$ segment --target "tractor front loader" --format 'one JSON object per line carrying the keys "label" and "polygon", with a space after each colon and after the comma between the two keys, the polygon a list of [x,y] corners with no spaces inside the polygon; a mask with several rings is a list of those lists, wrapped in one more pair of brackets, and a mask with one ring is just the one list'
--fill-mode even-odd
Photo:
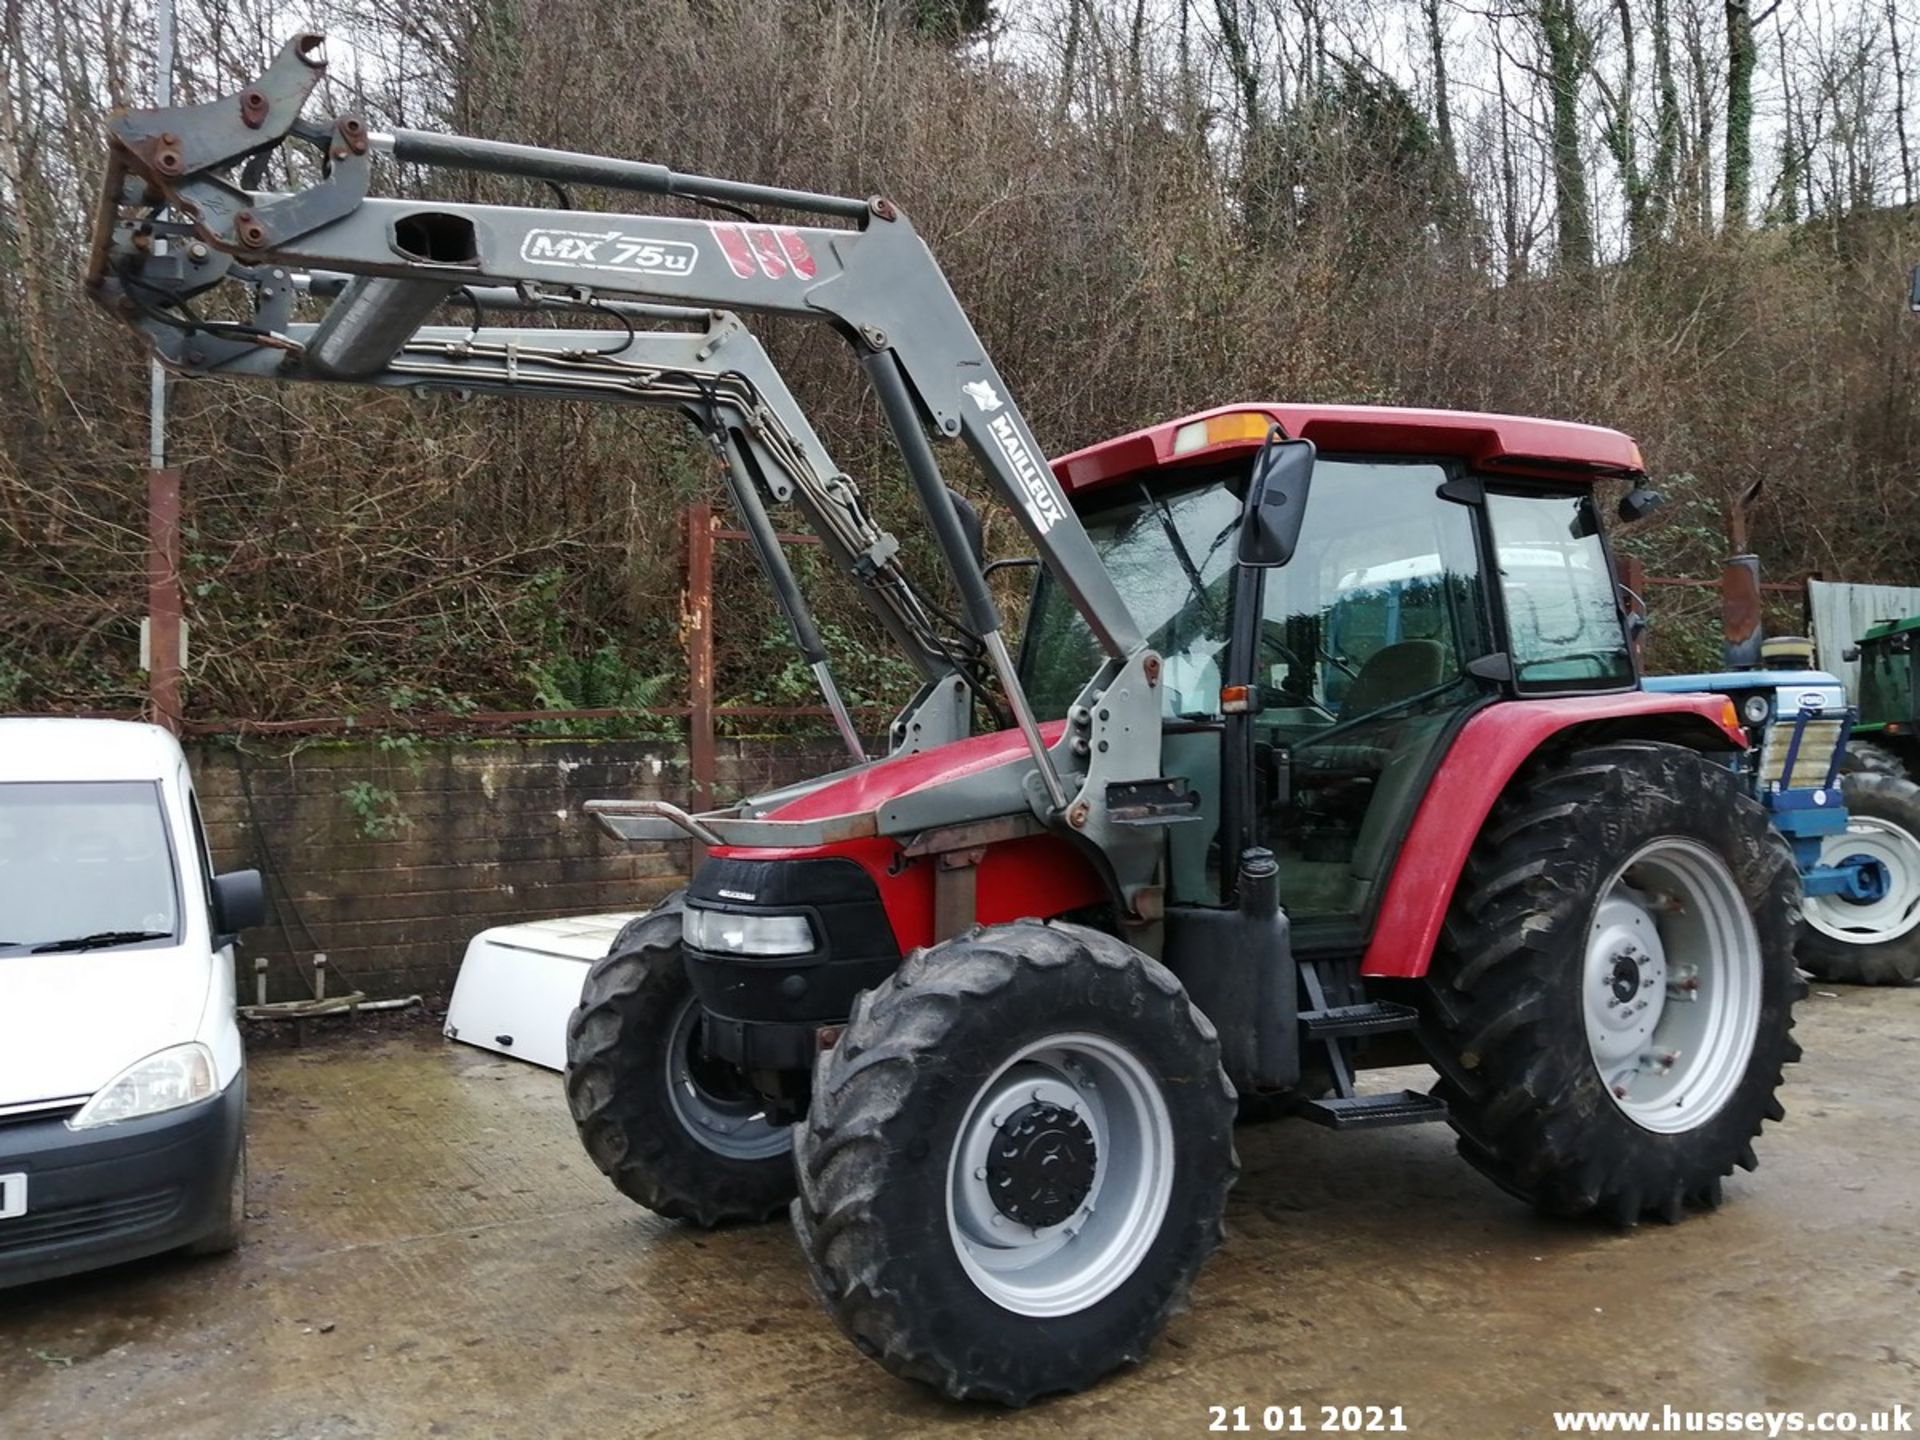
{"label": "tractor front loader", "polygon": [[[679,174],[657,165],[299,115],[323,68],[318,36],[299,36],[252,87],[203,105],[116,118],[90,282],[181,373],[671,406],[711,438],[772,587],[837,714],[831,667],[767,512],[792,503],[923,676],[873,759],[844,721],[848,768],[705,814],[616,797],[590,805],[602,827],[632,842],[694,836],[710,849],[686,891],[632,924],[589,976],[570,1030],[569,1102],[589,1155],[626,1195],[702,1226],[789,1212],[825,1307],[865,1354],[950,1395],[1016,1403],[1084,1387],[1144,1354],[1221,1238],[1236,1118],[1285,1113],[1338,1130],[1445,1120],[1494,1183],[1551,1212],[1631,1223],[1719,1204],[1723,1177],[1746,1166],[1789,1060],[1797,888],[1791,856],[1722,758],[1745,744],[1725,699],[1641,691],[1593,495],[1596,482],[1641,474],[1638,448],[1612,430],[1502,416],[1259,403],[1231,406],[1107,441],[1049,464],[924,243],[895,204]],[[820,320],[853,348],[891,430],[946,577],[914,576],[734,311]],[[673,199],[713,217],[373,197],[379,158]],[[1030,543],[1039,571],[1016,656],[986,581],[977,528],[942,478],[935,446],[964,443]],[[1360,1069],[1426,1060],[1439,1072],[1433,1093],[1362,1088]],[[318,155],[307,182],[271,193],[263,181],[289,146]],[[525,314],[581,316],[574,330],[510,323]]]}

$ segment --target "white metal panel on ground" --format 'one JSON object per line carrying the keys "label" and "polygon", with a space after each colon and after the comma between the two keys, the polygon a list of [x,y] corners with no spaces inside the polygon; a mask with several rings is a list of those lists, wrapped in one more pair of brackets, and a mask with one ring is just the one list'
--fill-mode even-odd
{"label": "white metal panel on ground", "polygon": [[1896,586],[1810,581],[1808,587],[1818,668],[1841,677],[1856,704],[1858,700],[1859,663],[1846,661],[1841,656],[1870,628],[1880,621],[1920,614],[1920,588]]}
{"label": "white metal panel on ground", "polygon": [[493,928],[480,933],[470,942],[457,978],[445,1025],[446,1036],[555,1070],[564,1070],[566,1061],[565,1028],[591,963],[606,954],[620,929],[635,916],[633,912],[552,919]]}

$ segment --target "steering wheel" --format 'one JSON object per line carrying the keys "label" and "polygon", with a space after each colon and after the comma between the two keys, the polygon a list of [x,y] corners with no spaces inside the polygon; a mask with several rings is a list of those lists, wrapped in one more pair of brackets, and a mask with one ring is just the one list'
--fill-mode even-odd
{"label": "steering wheel", "polygon": [[[1277,627],[1268,622],[1263,622],[1259,647],[1261,665],[1265,666],[1270,659],[1285,663],[1290,684],[1297,682],[1295,678],[1312,672],[1298,655],[1277,637]],[[1292,699],[1296,699],[1325,715],[1328,719],[1338,721],[1337,713],[1310,692],[1283,687],[1282,693]]]}

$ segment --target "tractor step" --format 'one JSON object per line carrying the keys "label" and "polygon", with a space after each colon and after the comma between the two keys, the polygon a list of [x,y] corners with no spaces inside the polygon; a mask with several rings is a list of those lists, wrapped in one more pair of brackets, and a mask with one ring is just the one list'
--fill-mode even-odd
{"label": "tractor step", "polygon": [[1404,1090],[1388,1093],[1326,1098],[1303,1102],[1298,1109],[1300,1117],[1333,1130],[1355,1130],[1407,1125],[1444,1120],[1448,1112],[1444,1100],[1414,1091]]}
{"label": "tractor step", "polygon": [[1302,1012],[1298,1017],[1304,1040],[1316,1041],[1363,1037],[1413,1030],[1420,1014],[1414,1007],[1387,1001],[1373,1001]]}

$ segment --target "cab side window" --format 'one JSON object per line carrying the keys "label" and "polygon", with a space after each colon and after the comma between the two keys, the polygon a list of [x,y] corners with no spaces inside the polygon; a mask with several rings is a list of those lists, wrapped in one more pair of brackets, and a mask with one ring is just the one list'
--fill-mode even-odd
{"label": "cab side window", "polygon": [[1619,600],[1607,558],[1591,493],[1488,492],[1487,502],[1516,682],[1522,690],[1615,688],[1632,684],[1634,676]]}

